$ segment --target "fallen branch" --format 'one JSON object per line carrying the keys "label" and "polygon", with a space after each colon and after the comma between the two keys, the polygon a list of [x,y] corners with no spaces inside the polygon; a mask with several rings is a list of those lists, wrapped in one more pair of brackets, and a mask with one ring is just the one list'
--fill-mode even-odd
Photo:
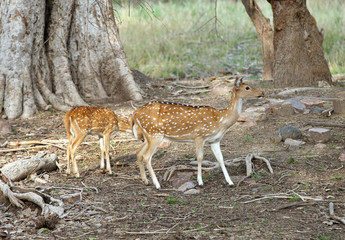
{"label": "fallen branch", "polygon": [[304,126],[308,125],[317,126],[332,127],[338,127],[345,128],[345,124],[337,123],[321,122],[313,122],[309,121],[311,122],[307,122],[302,125]]}
{"label": "fallen branch", "polygon": [[339,222],[345,225],[345,218],[342,218],[335,215],[334,210],[334,206],[333,202],[330,202],[329,205],[330,218]]}
{"label": "fallen branch", "polygon": [[275,209],[272,209],[272,211],[278,211],[284,209],[295,207],[304,206],[315,205],[318,203],[314,202],[295,202],[293,203],[287,204],[282,206]]}
{"label": "fallen branch", "polygon": [[196,89],[209,88],[209,86],[190,86],[182,85],[175,83],[172,84],[178,87],[185,88]]}
{"label": "fallen branch", "polygon": [[60,146],[43,140],[44,141],[31,140],[29,141],[25,141],[13,142],[9,142],[7,143],[7,147],[17,147],[22,146],[39,145],[43,145],[54,146],[61,149],[66,150],[66,148]]}
{"label": "fallen branch", "polygon": [[56,155],[52,154],[44,158],[42,157],[46,154],[43,152],[39,152],[36,156],[30,159],[23,159],[12,162],[5,165],[0,169],[0,172],[8,179],[12,181],[17,181],[25,178],[35,172],[43,171],[47,171],[47,172],[55,170],[57,167],[56,163],[58,159]]}
{"label": "fallen branch", "polygon": [[0,153],[14,152],[21,151],[25,151],[33,149],[37,149],[46,148],[50,146],[36,146],[34,147],[26,147],[20,148],[8,149],[0,150]]}

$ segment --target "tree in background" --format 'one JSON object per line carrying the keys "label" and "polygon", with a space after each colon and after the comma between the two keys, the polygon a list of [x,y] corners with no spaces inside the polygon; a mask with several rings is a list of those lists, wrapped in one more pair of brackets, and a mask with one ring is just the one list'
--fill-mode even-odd
{"label": "tree in background", "polygon": [[51,105],[56,109],[66,111],[77,105],[87,105],[84,99],[107,99],[115,102],[127,100],[141,100],[142,97],[127,63],[114,18],[112,0],[61,0],[57,1],[51,0],[0,0],[0,101],[1,107],[0,112],[4,110],[9,119],[20,117],[28,117],[34,114],[38,109],[48,109]]}
{"label": "tree in background", "polygon": [[261,38],[262,42],[262,54],[264,69],[264,79],[268,80],[272,79],[272,72],[274,81],[276,87],[297,86],[317,86],[320,81],[325,81],[331,84],[331,74],[326,60],[324,56],[324,51],[322,47],[323,39],[323,35],[318,29],[315,19],[307,9],[306,0],[266,0],[272,5],[274,32],[272,38],[272,29],[269,22],[269,19],[265,18],[255,0],[241,0],[248,14],[251,18],[257,31]]}

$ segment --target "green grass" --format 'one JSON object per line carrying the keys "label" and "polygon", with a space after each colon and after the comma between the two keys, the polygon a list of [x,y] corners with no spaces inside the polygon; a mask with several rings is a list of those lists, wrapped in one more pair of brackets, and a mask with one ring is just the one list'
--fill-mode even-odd
{"label": "green grass", "polygon": [[[241,1],[232,1],[218,0],[217,16],[219,20],[215,26],[214,11],[214,1],[198,0],[188,1],[145,1],[146,9],[132,5],[129,12],[128,2],[122,0],[122,7],[115,5],[118,18],[121,39],[131,68],[137,69],[154,78],[181,77],[207,77],[225,72],[242,73],[248,72],[260,75],[262,70],[261,53],[261,44],[254,27],[243,6]],[[344,26],[345,12],[345,3],[339,0],[330,2],[319,0],[308,0],[308,9],[316,19],[319,29],[323,28],[325,55],[332,73],[338,73],[345,72],[345,30]],[[272,18],[272,12],[269,5],[266,1],[260,0],[258,2],[266,17]]]}
{"label": "green grass", "polygon": [[178,204],[182,203],[182,201],[173,197],[174,196],[169,196],[166,201],[167,204]]}

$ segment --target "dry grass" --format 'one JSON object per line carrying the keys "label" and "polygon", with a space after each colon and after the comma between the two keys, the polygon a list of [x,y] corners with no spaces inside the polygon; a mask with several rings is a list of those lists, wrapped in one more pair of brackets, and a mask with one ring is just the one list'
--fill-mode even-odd
{"label": "dry grass", "polygon": [[[241,1],[232,1],[218,0],[217,13],[217,23],[215,19],[215,1],[195,0],[189,1],[147,1],[143,7],[132,5],[129,12],[128,4],[124,4],[120,7],[116,5],[118,16],[121,22],[120,27],[121,38],[131,67],[138,69],[155,78],[177,77],[203,77],[218,74],[222,72],[232,72],[251,73],[260,78],[262,70],[261,55],[261,43],[251,22],[243,6]],[[345,72],[345,31],[344,27],[345,5],[344,1],[326,1],[316,0],[307,2],[311,12],[316,19],[319,27],[323,29],[325,55],[327,59],[332,73]],[[259,3],[265,15],[271,18],[272,14],[268,2],[260,0]]]}

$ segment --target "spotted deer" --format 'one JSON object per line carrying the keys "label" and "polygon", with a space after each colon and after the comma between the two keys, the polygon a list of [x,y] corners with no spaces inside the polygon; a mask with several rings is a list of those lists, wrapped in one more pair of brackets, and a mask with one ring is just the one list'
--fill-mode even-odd
{"label": "spotted deer", "polygon": [[106,160],[106,169],[108,174],[112,174],[110,163],[109,152],[109,143],[111,135],[115,133],[119,129],[118,124],[118,119],[116,114],[112,110],[104,108],[92,107],[80,106],[72,109],[66,113],[64,121],[68,137],[67,158],[67,175],[70,175],[70,158],[73,166],[73,170],[75,177],[80,177],[75,158],[75,152],[77,148],[83,141],[88,134],[94,135],[98,135],[100,144],[101,155],[100,168],[104,173],[104,153]]}
{"label": "spotted deer", "polygon": [[152,168],[151,163],[152,156],[160,142],[165,138],[173,141],[194,142],[198,164],[197,179],[199,185],[203,185],[201,169],[203,157],[203,149],[206,142],[210,144],[212,151],[220,165],[226,180],[229,185],[234,185],[225,167],[222,154],[220,147],[220,142],[229,128],[236,122],[242,109],[242,98],[255,98],[264,96],[263,92],[242,82],[242,79],[236,79],[231,98],[228,108],[220,110],[207,106],[190,106],[181,104],[162,102],[152,102],[136,110],[131,117],[133,134],[138,139],[145,140],[136,152],[141,177],[146,186],[148,183],[144,167],[145,163],[153,182],[157,189],[160,189],[160,185]]}

